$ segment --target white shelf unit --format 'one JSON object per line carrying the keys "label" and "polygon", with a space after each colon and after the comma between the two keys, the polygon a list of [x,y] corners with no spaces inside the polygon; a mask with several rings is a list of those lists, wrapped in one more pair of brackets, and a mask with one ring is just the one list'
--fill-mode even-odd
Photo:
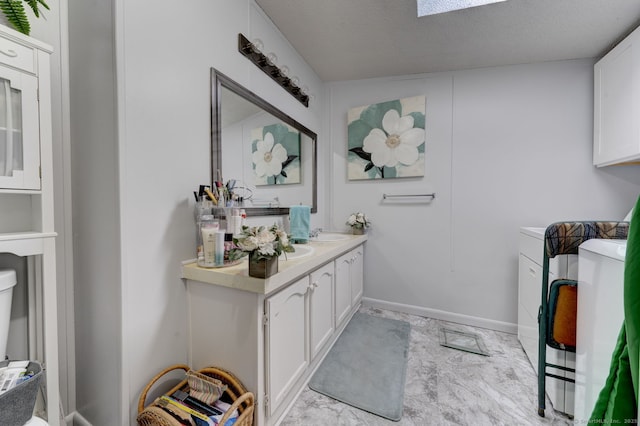
{"label": "white shelf unit", "polygon": [[[0,26],[0,125],[11,132],[0,131],[0,160],[3,164],[0,168],[0,252],[27,258],[29,319],[28,353],[30,358],[40,361],[45,369],[46,403],[39,415],[44,415],[51,426],[61,426],[60,412],[57,312],[56,255],[55,248],[53,178],[50,63],[51,48],[47,45],[4,26]],[[21,135],[18,139],[7,137],[10,132],[12,136]]]}

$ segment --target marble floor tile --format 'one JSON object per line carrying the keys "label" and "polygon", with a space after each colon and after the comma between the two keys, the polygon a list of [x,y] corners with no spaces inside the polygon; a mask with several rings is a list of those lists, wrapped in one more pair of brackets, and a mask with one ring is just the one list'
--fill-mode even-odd
{"label": "marble floor tile", "polygon": [[[410,345],[406,379],[403,416],[399,422],[393,422],[334,400],[308,388],[304,389],[281,424],[285,426],[346,425],[396,425],[400,426],[453,425],[487,426],[502,425],[571,425],[572,421],[566,416],[553,410],[548,400],[546,418],[537,416],[537,377],[515,335],[427,318],[368,307],[362,307],[361,311],[373,315],[407,321],[411,324]],[[441,326],[465,332],[473,332],[480,336],[489,350],[489,357],[440,346],[439,330]]]}

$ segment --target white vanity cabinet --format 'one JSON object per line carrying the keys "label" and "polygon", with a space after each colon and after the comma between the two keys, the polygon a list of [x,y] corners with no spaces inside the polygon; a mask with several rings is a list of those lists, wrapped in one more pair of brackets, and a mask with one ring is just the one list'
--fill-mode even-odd
{"label": "white vanity cabinet", "polygon": [[[314,255],[280,262],[278,273],[264,280],[248,277],[246,262],[226,268],[204,269],[191,262],[185,264],[181,270],[186,281],[189,316],[189,364],[193,369],[213,365],[229,370],[256,396],[255,424],[259,426],[277,424],[320,363],[360,305],[362,295],[363,261],[365,236],[353,236],[338,242],[311,243]],[[338,309],[338,287],[342,288],[344,303],[348,306],[341,316],[341,324],[336,321]]]}
{"label": "white vanity cabinet", "polygon": [[27,259],[28,327],[28,358],[40,361],[45,369],[45,381],[44,407],[36,406],[38,415],[47,417],[49,425],[56,426],[61,424],[58,360],[56,265],[54,220],[52,135],[51,118],[50,46],[0,24],[0,253],[10,253]]}
{"label": "white vanity cabinet", "polygon": [[308,276],[297,281],[277,294],[267,299],[265,313],[266,322],[265,327],[267,353],[266,360],[268,394],[270,397],[269,412],[270,416],[273,409],[279,407],[287,394],[309,365],[309,318],[307,306],[307,296],[310,290],[310,280]]}
{"label": "white vanity cabinet", "polygon": [[340,257],[336,261],[336,324],[341,324],[347,316],[355,302],[362,298],[363,290],[363,246],[356,248]]}
{"label": "white vanity cabinet", "polygon": [[[519,252],[518,312],[518,338],[537,375],[538,369],[538,311],[541,304],[542,273],[544,238],[545,228],[536,228],[526,227],[520,229]],[[574,409],[574,384],[552,378],[546,377],[546,390],[555,410],[573,415]],[[559,256],[550,260],[549,271],[549,283],[558,278],[577,279],[577,255]],[[575,368],[575,353],[560,351],[547,347],[546,352],[546,358],[548,363]],[[563,376],[570,374],[560,370],[548,369],[551,373]]]}
{"label": "white vanity cabinet", "polygon": [[324,346],[329,340],[335,331],[334,312],[334,284],[335,266],[333,261],[310,274],[309,301],[310,356],[312,360],[320,353]]}
{"label": "white vanity cabinet", "polygon": [[265,302],[265,314],[266,364],[270,415],[281,405],[285,398],[306,370],[310,363],[321,351],[334,333],[333,311],[333,287],[334,263],[330,262],[322,267],[292,284],[273,296],[267,298]]}
{"label": "white vanity cabinet", "polygon": [[346,319],[351,308],[351,264],[352,254],[349,252],[336,259],[335,264],[335,320],[336,324],[341,324]]}
{"label": "white vanity cabinet", "polygon": [[352,256],[351,261],[350,273],[351,285],[351,290],[352,304],[355,305],[357,301],[361,300],[363,295],[364,285],[364,254],[363,245],[351,251]]}
{"label": "white vanity cabinet", "polygon": [[640,114],[640,28],[633,32],[596,63],[594,67],[594,136],[593,165],[600,166],[640,161],[640,122],[637,118]]}

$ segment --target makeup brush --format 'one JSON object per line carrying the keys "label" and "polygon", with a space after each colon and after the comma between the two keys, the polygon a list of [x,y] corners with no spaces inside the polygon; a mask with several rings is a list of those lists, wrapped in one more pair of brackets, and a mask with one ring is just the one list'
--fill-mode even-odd
{"label": "makeup brush", "polygon": [[217,205],[218,202],[217,199],[213,193],[209,188],[210,187],[205,187],[204,190],[207,195],[212,201],[215,204],[213,205]]}

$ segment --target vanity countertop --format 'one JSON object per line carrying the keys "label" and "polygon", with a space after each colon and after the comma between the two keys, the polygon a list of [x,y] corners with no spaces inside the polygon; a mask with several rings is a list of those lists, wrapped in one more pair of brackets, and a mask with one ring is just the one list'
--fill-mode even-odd
{"label": "vanity countertop", "polygon": [[320,242],[312,241],[307,244],[314,248],[314,253],[308,256],[299,258],[279,261],[278,273],[266,279],[255,278],[248,275],[248,269],[247,258],[237,265],[221,268],[201,268],[193,261],[185,263],[182,267],[182,278],[190,280],[242,290],[266,295],[276,291],[285,285],[323,265],[365,242],[368,239],[366,235],[349,235],[347,239],[336,241],[326,241]]}

